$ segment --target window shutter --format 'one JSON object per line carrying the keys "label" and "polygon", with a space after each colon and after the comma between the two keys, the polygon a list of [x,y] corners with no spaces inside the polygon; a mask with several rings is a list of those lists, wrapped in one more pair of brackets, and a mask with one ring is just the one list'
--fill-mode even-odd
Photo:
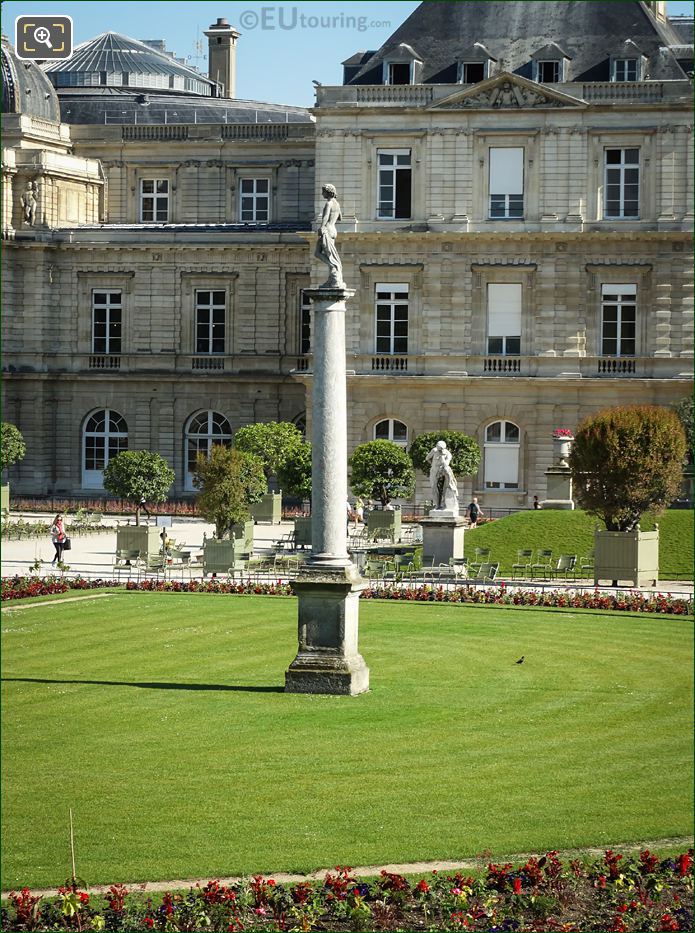
{"label": "window shutter", "polygon": [[497,283],[488,285],[488,336],[516,336],[521,334],[521,305],[522,287],[520,283],[506,284]]}
{"label": "window shutter", "polygon": [[518,484],[518,469],[519,449],[517,445],[485,445],[485,483]]}
{"label": "window shutter", "polygon": [[519,195],[523,194],[523,166],[524,152],[523,148],[508,148],[490,148],[489,153],[490,157],[489,166],[490,175],[489,186],[489,193],[499,195],[508,194]]}

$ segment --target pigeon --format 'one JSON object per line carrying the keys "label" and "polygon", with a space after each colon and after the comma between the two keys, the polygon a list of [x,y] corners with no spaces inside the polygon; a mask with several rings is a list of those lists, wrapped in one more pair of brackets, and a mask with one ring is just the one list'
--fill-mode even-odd
{"label": "pigeon", "polygon": [[520,659],[519,659],[515,662],[516,664],[520,664],[524,663],[525,658],[526,657],[522,655]]}

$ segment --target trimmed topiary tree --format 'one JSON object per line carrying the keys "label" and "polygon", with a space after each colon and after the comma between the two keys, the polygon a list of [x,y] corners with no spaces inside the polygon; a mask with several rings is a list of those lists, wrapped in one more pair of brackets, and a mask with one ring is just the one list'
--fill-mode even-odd
{"label": "trimmed topiary tree", "polygon": [[118,454],[110,460],[104,471],[103,478],[104,488],[113,495],[133,502],[135,506],[136,525],[139,525],[141,501],[156,503],[165,501],[175,478],[174,472],[160,454],[148,450],[135,451],[127,450]]}
{"label": "trimmed topiary tree", "polygon": [[26,445],[21,431],[13,424],[3,422],[1,426],[1,466],[3,473],[16,463],[24,458],[26,454]]}
{"label": "trimmed topiary tree", "polygon": [[608,531],[633,531],[644,512],[660,514],[671,502],[680,488],[682,477],[682,464],[686,448],[685,434],[678,416],[674,410],[655,406],[631,406],[604,410],[585,419],[577,429],[569,460],[575,498],[585,511],[602,519]]}
{"label": "trimmed topiary tree", "polygon": [[457,479],[474,475],[478,469],[481,457],[481,452],[478,443],[471,437],[462,432],[444,430],[420,434],[413,442],[408,452],[415,467],[428,475],[431,467],[425,458],[438,441],[443,440],[452,455],[451,469]]}
{"label": "trimmed topiary tree", "polygon": [[310,499],[312,491],[312,453],[311,444],[307,441],[302,441],[298,447],[294,448],[283,464],[278,470],[277,477],[281,489],[287,494],[302,499]]}
{"label": "trimmed topiary tree", "polygon": [[215,524],[217,538],[221,540],[231,532],[232,526],[250,519],[249,505],[259,501],[267,491],[267,484],[261,460],[254,455],[220,445],[213,445],[209,457],[199,453],[192,482],[200,492],[196,499],[198,510],[205,520]]}
{"label": "trimmed topiary tree", "polygon": [[304,441],[301,431],[293,424],[286,422],[267,422],[248,425],[239,429],[236,433],[234,439],[234,447],[239,451],[254,455],[261,460],[267,480],[272,476],[277,476],[279,471]]}
{"label": "trimmed topiary tree", "polygon": [[349,466],[351,470],[350,486],[355,494],[371,499],[378,499],[385,508],[392,498],[406,498],[413,494],[414,486],[414,473],[411,459],[404,448],[390,441],[376,440],[357,446],[349,460]]}

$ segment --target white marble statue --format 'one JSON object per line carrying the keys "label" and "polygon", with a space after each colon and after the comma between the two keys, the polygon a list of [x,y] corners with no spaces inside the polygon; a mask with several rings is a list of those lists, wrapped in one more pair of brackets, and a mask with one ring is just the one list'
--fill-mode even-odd
{"label": "white marble statue", "polygon": [[332,184],[327,184],[322,187],[322,193],[326,201],[323,210],[319,228],[315,256],[329,267],[329,278],[320,287],[344,288],[342,265],[336,246],[336,223],[341,220],[341,208],[336,196],[336,189]]}
{"label": "white marble statue", "polygon": [[459,506],[457,485],[456,480],[451,468],[452,455],[444,441],[440,440],[426,456],[426,460],[431,463],[430,474],[430,486],[435,510],[439,511],[443,510],[458,517],[459,512]]}

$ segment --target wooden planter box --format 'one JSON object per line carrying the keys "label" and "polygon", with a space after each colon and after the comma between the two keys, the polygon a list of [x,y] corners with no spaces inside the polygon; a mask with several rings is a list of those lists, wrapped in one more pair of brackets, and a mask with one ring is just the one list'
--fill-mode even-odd
{"label": "wooden planter box", "polygon": [[237,549],[250,554],[253,552],[254,544],[254,524],[253,520],[249,520],[243,523],[239,523],[232,526],[232,536],[237,542]]}
{"label": "wooden planter box", "polygon": [[268,493],[257,503],[250,506],[251,513],[255,522],[268,522],[273,524],[280,523],[282,518],[282,492],[278,493]]}
{"label": "wooden planter box", "polygon": [[244,557],[248,557],[250,552],[242,551],[240,539],[224,539],[220,540],[215,538],[207,539],[203,538],[203,576],[213,573],[226,573],[234,566],[236,561]]}
{"label": "wooden planter box", "polygon": [[659,535],[658,527],[655,531],[643,532],[638,529],[631,532],[615,532],[595,530],[594,585],[598,586],[600,580],[613,582],[614,584],[627,583],[633,586],[657,585],[659,570]]}
{"label": "wooden planter box", "polygon": [[142,558],[155,556],[161,552],[162,542],[160,536],[161,530],[158,526],[139,525],[126,525],[118,528],[116,535],[116,551],[125,550],[133,551],[138,549]]}
{"label": "wooden planter box", "polygon": [[312,522],[311,517],[300,517],[295,519],[295,547],[310,547],[312,544]]}
{"label": "wooden planter box", "polygon": [[400,510],[384,510],[380,511],[370,511],[367,517],[367,524],[368,534],[371,539],[375,531],[382,529],[389,531],[389,535],[394,543],[400,540],[401,534],[401,514]]}
{"label": "wooden planter box", "polygon": [[9,484],[2,484],[0,487],[0,510],[9,510],[10,506],[10,488]]}

